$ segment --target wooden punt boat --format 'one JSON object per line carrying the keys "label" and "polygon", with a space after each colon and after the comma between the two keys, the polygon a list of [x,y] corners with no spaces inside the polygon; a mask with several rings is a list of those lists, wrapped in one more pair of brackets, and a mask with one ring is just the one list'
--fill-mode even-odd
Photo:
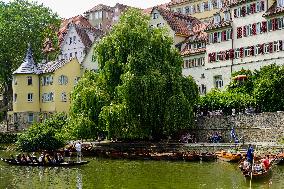
{"label": "wooden punt boat", "polygon": [[233,153],[222,151],[220,152],[216,152],[216,154],[218,158],[219,159],[223,161],[234,163],[235,163],[239,162],[242,158],[242,154],[240,153]]}
{"label": "wooden punt boat", "polygon": [[189,153],[187,154],[183,154],[183,157],[184,161],[199,161],[200,160],[200,156],[197,154],[193,153]]}
{"label": "wooden punt boat", "polygon": [[217,159],[217,155],[216,154],[206,153],[201,153],[199,156],[200,160],[203,161],[215,161]]}
{"label": "wooden punt boat", "polygon": [[16,160],[12,159],[7,159],[1,158],[1,162],[2,161],[10,165],[21,166],[28,166],[37,167],[41,166],[46,167],[70,167],[84,165],[89,163],[89,161],[83,161],[79,162],[73,161],[61,163],[55,164],[51,164],[35,163],[25,163],[17,162]]}
{"label": "wooden punt boat", "polygon": [[[258,171],[254,170],[252,171],[251,169],[249,170],[242,168],[244,167],[243,165],[243,161],[239,166],[239,167],[242,172],[242,174],[246,177],[244,178],[255,180],[263,179],[268,178],[271,176],[272,170],[271,165],[268,170],[266,170],[262,169]],[[257,165],[261,165],[258,163],[256,164],[254,164],[254,166]]]}
{"label": "wooden punt boat", "polygon": [[277,165],[284,165],[284,153],[280,154],[278,154],[275,158],[273,163]]}

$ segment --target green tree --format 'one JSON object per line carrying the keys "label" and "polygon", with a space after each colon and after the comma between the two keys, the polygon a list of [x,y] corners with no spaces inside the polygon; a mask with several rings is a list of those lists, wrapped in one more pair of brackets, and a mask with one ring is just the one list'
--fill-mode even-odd
{"label": "green tree", "polygon": [[284,84],[283,86],[284,80],[284,66],[279,66],[275,64],[274,64],[262,67],[259,71],[255,71],[256,80],[255,81],[255,85],[253,93],[256,99],[256,102],[262,111],[271,111],[269,112],[278,111],[283,111],[284,109]]}
{"label": "green tree", "polygon": [[55,45],[58,44],[56,32],[57,32],[60,24],[60,20],[57,14],[54,14],[50,9],[36,3],[25,0],[15,0],[8,3],[0,2],[0,50],[0,87],[1,87],[5,97],[5,105],[7,105],[12,93],[11,85],[12,77],[12,72],[19,67],[23,60],[25,55],[28,43],[30,43],[34,51],[34,57],[36,62],[39,62],[44,57],[42,50],[44,39],[48,37],[53,41]]}
{"label": "green tree", "polygon": [[178,53],[172,46],[173,41],[168,35],[164,28],[149,28],[149,18],[143,15],[137,10],[132,9],[127,12],[121,17],[120,21],[113,29],[107,37],[103,38],[101,42],[96,46],[96,51],[101,70],[98,81],[103,89],[109,96],[111,101],[109,105],[104,106],[100,116],[101,125],[106,125],[106,129],[109,133],[111,137],[126,138],[147,138],[151,135],[152,137],[159,138],[169,135],[181,129],[190,128],[193,124],[193,108],[198,96],[197,86],[191,77],[185,78],[182,75],[182,60]]}
{"label": "green tree", "polygon": [[24,151],[29,151],[50,150],[55,150],[65,145],[65,139],[62,130],[64,127],[66,123],[67,117],[62,113],[61,113],[53,115],[51,118],[45,120],[43,123],[36,123],[31,126],[27,131],[27,132],[21,134],[18,138],[17,144],[19,148],[20,149]]}

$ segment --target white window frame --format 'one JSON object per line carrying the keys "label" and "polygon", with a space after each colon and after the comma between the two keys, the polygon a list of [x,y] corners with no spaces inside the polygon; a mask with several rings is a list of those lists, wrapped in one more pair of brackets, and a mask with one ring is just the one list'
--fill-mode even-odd
{"label": "white window frame", "polygon": [[63,102],[67,102],[67,96],[66,92],[62,92],[61,95],[61,101]]}
{"label": "white window frame", "polygon": [[214,79],[215,87],[219,89],[223,87],[224,84],[223,81],[222,75],[216,75],[218,76],[214,76]]}
{"label": "white window frame", "polygon": [[210,10],[208,11],[213,10],[213,5],[211,0],[208,0],[208,10]]}
{"label": "white window frame", "polygon": [[249,57],[250,55],[250,51],[251,51],[250,47],[245,47],[244,50],[244,55],[245,57]]}
{"label": "white window frame", "polygon": [[280,41],[275,41],[273,44],[273,52],[279,52],[280,50]]}
{"label": "white window frame", "polygon": [[29,85],[29,86],[33,84],[32,77],[33,76],[27,76],[27,85]]}
{"label": "white window frame", "polygon": [[158,19],[158,15],[160,14],[156,13],[153,13],[153,19]]}
{"label": "white window frame", "polygon": [[264,44],[264,53],[266,54],[270,53],[269,46],[270,46],[268,42],[267,44]]}
{"label": "white window frame", "polygon": [[65,75],[61,75],[60,77],[59,75],[58,82],[60,85],[67,85],[68,83],[68,77]]}
{"label": "white window frame", "polygon": [[254,56],[255,55],[256,56],[260,54],[260,47],[261,49],[260,45],[256,45],[255,48]]}
{"label": "white window frame", "polygon": [[28,93],[27,100],[29,102],[33,102],[33,93]]}
{"label": "white window frame", "polygon": [[205,7],[205,3],[203,2],[201,3],[200,4],[200,12],[204,12]]}
{"label": "white window frame", "polygon": [[257,23],[256,24],[256,34],[260,34],[261,32],[261,23],[259,22]]}
{"label": "white window frame", "polygon": [[234,55],[235,59],[239,59],[240,57],[240,50],[241,49],[237,48],[234,53],[235,53],[235,57]]}
{"label": "white window frame", "polygon": [[222,6],[222,1],[221,0],[217,0],[217,7],[218,9],[222,8],[223,4]]}

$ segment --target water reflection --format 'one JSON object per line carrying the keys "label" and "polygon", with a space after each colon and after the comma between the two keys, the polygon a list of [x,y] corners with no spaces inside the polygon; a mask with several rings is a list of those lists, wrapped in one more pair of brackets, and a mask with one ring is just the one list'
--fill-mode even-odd
{"label": "water reflection", "polygon": [[[56,189],[92,189],[96,188],[101,189],[109,188],[118,189],[122,188],[129,189],[138,189],[153,188],[157,189],[176,188],[200,188],[209,189],[222,188],[227,189],[236,188],[250,188],[250,182],[243,177],[236,164],[230,164],[225,162],[203,163],[174,162],[152,161],[124,161],[102,160],[92,160],[89,164],[85,166],[73,168],[55,168],[33,167],[20,167],[7,165],[1,162],[0,165],[0,189],[16,189],[20,188],[27,189],[43,189],[47,188]],[[283,188],[284,184],[284,167],[277,166],[273,168],[273,173],[270,179],[264,180],[257,182],[252,182],[251,188],[256,189],[274,189]]]}

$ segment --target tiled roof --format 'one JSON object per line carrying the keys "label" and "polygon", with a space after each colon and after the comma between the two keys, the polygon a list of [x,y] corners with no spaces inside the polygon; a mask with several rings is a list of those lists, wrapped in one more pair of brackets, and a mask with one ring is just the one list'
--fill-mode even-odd
{"label": "tiled roof", "polygon": [[181,56],[187,56],[197,54],[205,53],[206,52],[206,48],[194,49],[188,49],[187,47],[185,48],[180,52]]}
{"label": "tiled roof", "polygon": [[[151,14],[152,11],[154,7],[150,7],[150,8],[145,9],[142,11],[143,13],[148,15]],[[168,9],[168,4],[170,3],[166,3],[164,4],[163,4],[155,6],[155,7],[159,7],[164,9]]]}
{"label": "tiled roof", "polygon": [[38,73],[38,70],[33,59],[32,49],[31,48],[30,43],[29,46],[27,50],[26,56],[23,63],[20,66],[17,70],[12,73],[14,74],[34,74]]}
{"label": "tiled roof", "polygon": [[89,37],[85,30],[82,28],[77,27],[75,26],[76,31],[79,36],[80,37],[82,42],[86,48],[87,48],[91,47],[92,43],[92,42]]}
{"label": "tiled roof", "polygon": [[274,16],[279,14],[283,14],[284,12],[284,7],[277,7],[277,2],[274,2],[273,4],[266,12],[263,16],[265,17],[269,17]]}
{"label": "tiled roof", "polygon": [[167,22],[172,29],[177,34],[188,36],[193,35],[193,32],[192,32],[190,27],[194,27],[196,24],[200,24],[201,22],[197,19],[194,17],[178,13],[174,13],[166,9],[158,7],[154,7],[153,10],[156,9],[160,12],[161,15]]}
{"label": "tiled roof", "polygon": [[239,5],[248,3],[252,1],[256,1],[254,0],[227,0],[227,5],[230,7],[238,6]]}
{"label": "tiled roof", "polygon": [[189,0],[171,0],[171,3],[170,1],[169,6],[180,4],[185,3],[191,1]]}
{"label": "tiled roof", "polygon": [[215,24],[212,19],[211,23],[210,23],[207,27],[205,31],[207,32],[213,30],[222,28],[227,27],[233,26],[232,25],[232,23],[231,19],[230,21],[224,21],[224,19],[223,19],[217,24]]}
{"label": "tiled roof", "polygon": [[60,46],[63,41],[66,34],[68,30],[69,25],[72,24],[82,27],[87,28],[94,30],[94,29],[87,19],[81,15],[79,15],[68,19],[63,20],[60,27],[58,34],[59,45],[60,43]]}
{"label": "tiled roof", "polygon": [[53,46],[53,44],[51,40],[49,39],[51,38],[46,38],[44,44],[43,43],[43,47],[42,51],[46,54],[55,50]]}
{"label": "tiled roof", "polygon": [[38,74],[51,73],[62,67],[68,63],[72,61],[72,59],[70,60],[61,60],[53,61],[45,63],[38,64]]}
{"label": "tiled roof", "polygon": [[100,10],[105,10],[111,12],[113,12],[113,8],[112,7],[101,4],[100,4],[98,5],[97,5],[91,9],[85,12],[86,13],[92,12]]}

